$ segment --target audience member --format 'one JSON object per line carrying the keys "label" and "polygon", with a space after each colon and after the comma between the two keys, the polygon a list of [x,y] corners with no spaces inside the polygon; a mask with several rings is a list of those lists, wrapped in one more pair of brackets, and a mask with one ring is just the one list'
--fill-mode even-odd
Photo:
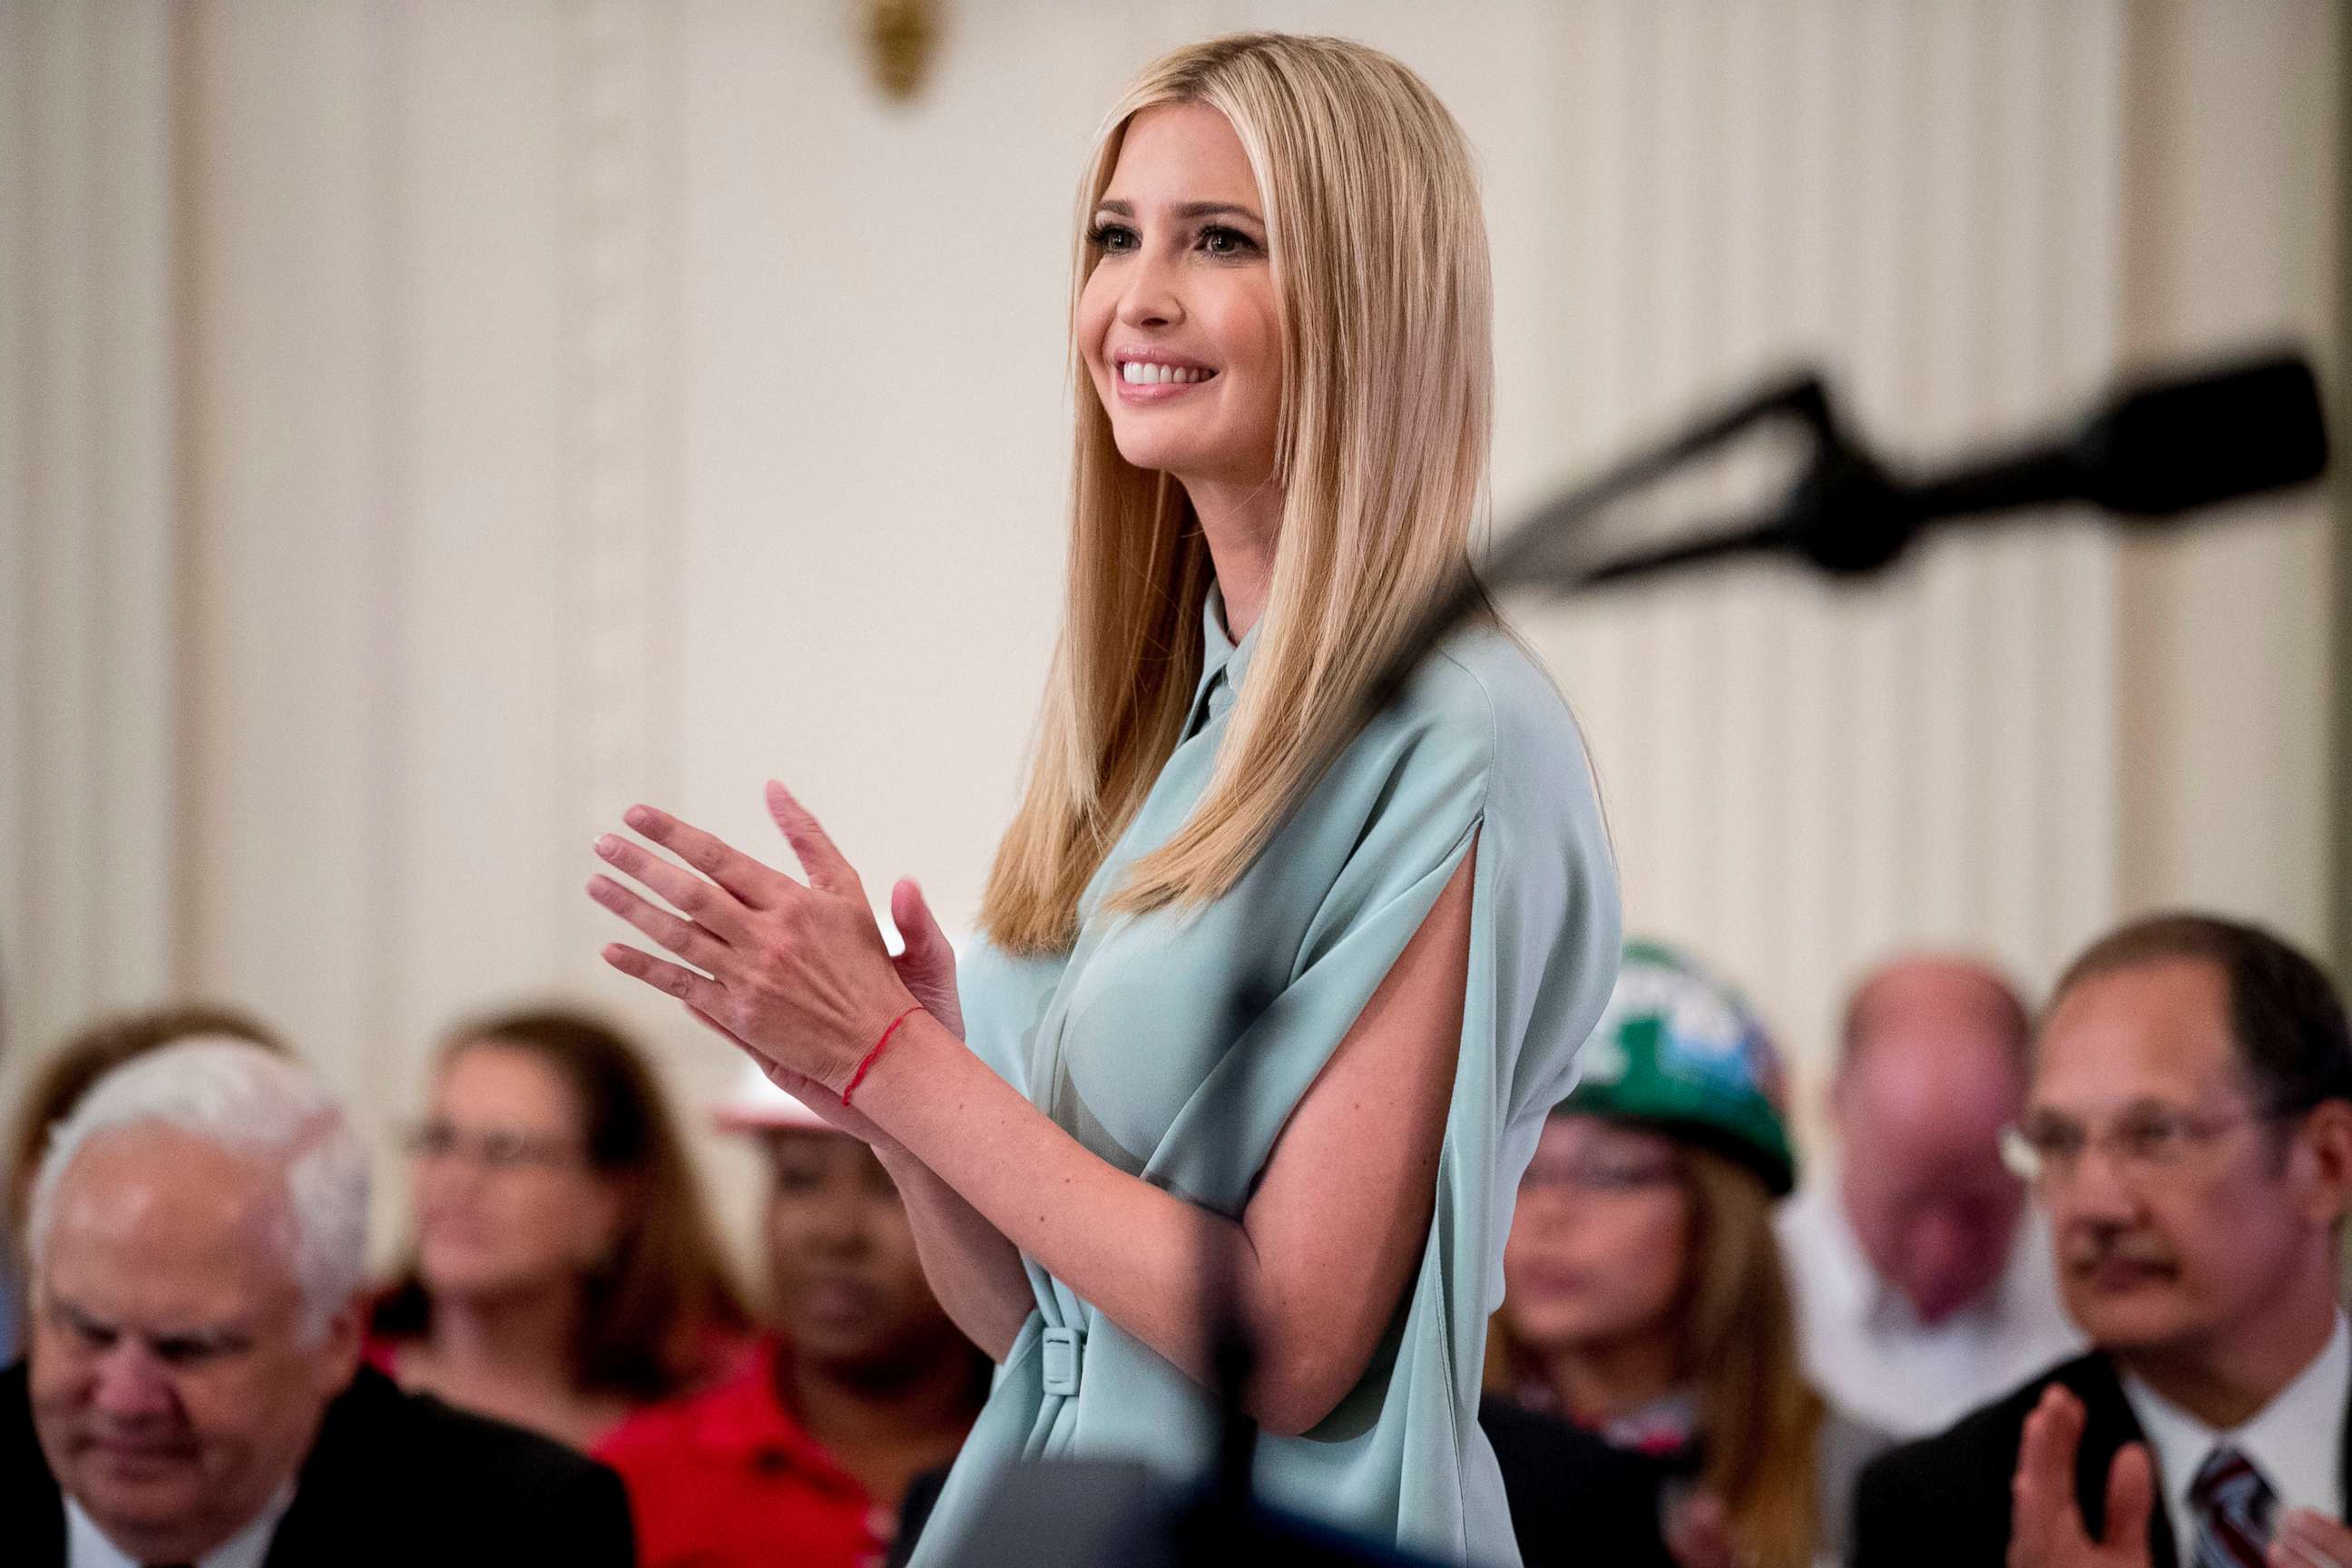
{"label": "audience member", "polygon": [[2339,1298],[2338,1246],[2352,1197],[2352,1045],[2341,1000],[2317,966],[2268,932],[2218,918],[2169,914],[2136,922],[2095,944],[2063,979],[2040,1031],[2028,1109],[2012,1142],[2050,1215],[2067,1308],[2095,1345],[1934,1437],[1893,1451],[1864,1474],[1858,1500],[1855,1562],[1864,1568],[1991,1564],[2320,1568],[2352,1563],[2352,1533],[2341,1524],[2352,1486],[2345,1435],[2352,1391],[2352,1347]]}
{"label": "audience member", "polygon": [[369,1357],[408,1388],[544,1433],[588,1451],[634,1410],[704,1383],[727,1369],[748,1323],[663,1093],[640,1051],[606,1025],[565,1012],[516,1012],[457,1030],[440,1051],[428,1114],[411,1140],[415,1245],[412,1268],[376,1304]]}
{"label": "audience member", "polygon": [[5,1325],[23,1321],[22,1304],[7,1282],[27,1279],[22,1247],[32,1189],[50,1130],[67,1117],[101,1078],[127,1062],[180,1040],[198,1037],[235,1037],[282,1053],[282,1044],[273,1032],[243,1010],[211,1004],[183,1004],[106,1016],[62,1042],[39,1066],[9,1127],[5,1166],[0,1168],[0,1237],[5,1237],[8,1254],[0,1260],[0,1359],[18,1353],[16,1336]]}
{"label": "audience member", "polygon": [[916,1474],[945,1466],[958,1450],[988,1390],[992,1363],[959,1331],[930,1292],[898,1190],[866,1143],[831,1127],[745,1062],[746,1086],[721,1125],[760,1140],[770,1173],[763,1241],[773,1325],[740,1372],[722,1384],[634,1415],[597,1450],[628,1484],[648,1568],[750,1568],[783,1560],[812,1568],[850,1568],[871,1562],[892,1542],[902,1498]]}
{"label": "audience member", "polygon": [[1680,1568],[1666,1544],[1662,1523],[1662,1502],[1673,1476],[1653,1457],[1619,1449],[1600,1436],[1549,1412],[1527,1408],[1504,1393],[1489,1393],[1480,1405],[1479,1420],[1500,1465],[1512,1528],[1524,1568]]}
{"label": "audience member", "polygon": [[545,1440],[401,1393],[359,1363],[367,1158],[338,1107],[301,1068],[247,1042],[215,1037],[181,1042],[105,1077],[56,1131],[38,1171],[27,1234],[35,1298],[29,1361],[0,1373],[0,1511],[11,1563],[93,1568],[176,1563],[219,1568],[297,1564],[625,1564],[633,1561],[625,1497],[612,1473]]}
{"label": "audience member", "polygon": [[1809,1377],[1843,1408],[1900,1436],[1932,1432],[2081,1343],[2061,1311],[2046,1238],[2028,1211],[2022,1183],[2000,1162],[2000,1132],[2016,1118],[2024,1092],[2028,1014],[2005,980],[1980,963],[1916,955],[1886,964],[1863,981],[1848,1005],[1831,1103],[1839,1152],[1835,1183],[1814,1182],[1782,1208],[1780,1231],[1796,1293]]}
{"label": "audience member", "polygon": [[[1650,1526],[1687,1568],[1801,1568],[1837,1551],[1854,1473],[1885,1441],[1830,1408],[1801,1374],[1795,1322],[1771,1222],[1772,1200],[1790,1189],[1794,1165],[1783,1124],[1768,1094],[1775,1054],[1741,999],[1685,958],[1652,943],[1629,944],[1609,1010],[1585,1052],[1582,1079],[1547,1124],[1525,1179],[1505,1258],[1506,1299],[1492,1336],[1490,1379],[1525,1406],[1550,1410],[1652,1461],[1673,1503]],[[1531,1474],[1511,1434],[1491,1426],[1519,1516],[1530,1493],[1548,1500],[1579,1478]]]}

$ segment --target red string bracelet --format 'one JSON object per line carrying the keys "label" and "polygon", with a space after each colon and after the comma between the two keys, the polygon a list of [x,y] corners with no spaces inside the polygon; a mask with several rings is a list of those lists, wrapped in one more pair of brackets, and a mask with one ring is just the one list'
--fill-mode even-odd
{"label": "red string bracelet", "polygon": [[859,1062],[841,1097],[844,1107],[850,1106],[852,1097],[900,1026],[916,1012],[922,1010],[919,1004],[904,1011],[887,1026],[875,1045]]}

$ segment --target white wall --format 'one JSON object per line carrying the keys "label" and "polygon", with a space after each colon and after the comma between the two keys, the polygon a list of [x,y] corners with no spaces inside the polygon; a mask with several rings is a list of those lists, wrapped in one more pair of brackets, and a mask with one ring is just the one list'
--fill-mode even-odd
{"label": "white wall", "polygon": [[[877,884],[916,871],[950,917],[968,918],[1013,785],[1053,630],[1067,409],[1061,342],[1069,203],[1094,120],[1133,68],[1164,46],[1244,25],[1340,30],[1394,49],[1454,105],[1483,155],[1497,261],[1503,517],[1716,392],[1794,357],[1825,362],[1864,426],[1924,457],[2035,420],[2088,396],[2120,363],[2273,329],[2333,342],[2340,17],[2324,0],[1636,0],[1463,5],[949,0],[937,75],[909,108],[872,88],[845,4],[11,0],[1,10],[0,473],[0,964],[11,1062],[97,1009],[180,987],[238,998],[285,1022],[384,1128],[409,1105],[433,1033],[456,1013],[519,994],[572,993],[639,1020],[696,1101],[724,1079],[725,1055],[594,961],[605,920],[580,896],[591,836],[642,795],[769,849],[760,781],[789,778]],[[1522,615],[1591,728],[1639,927],[1687,939],[1746,983],[1810,1063],[1853,968],[1899,941],[1960,942],[2037,980],[2121,911],[2166,900],[2221,902],[2320,943],[2329,908],[2327,544],[2316,500],[2262,508],[2271,522],[2125,550],[2083,527],[1938,543],[1892,581],[1850,595],[1765,572]]]}

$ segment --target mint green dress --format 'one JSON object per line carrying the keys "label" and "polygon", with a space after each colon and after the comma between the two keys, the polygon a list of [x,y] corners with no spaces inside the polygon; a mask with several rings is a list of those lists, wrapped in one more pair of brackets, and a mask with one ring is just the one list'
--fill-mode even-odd
{"label": "mint green dress", "polygon": [[[1518,645],[1493,628],[1459,632],[1361,732],[1227,897],[1192,916],[1103,917],[1097,911],[1127,865],[1172,835],[1201,797],[1254,644],[1231,645],[1213,593],[1204,616],[1205,660],[1183,738],[1082,900],[1080,933],[1070,953],[1024,961],[982,944],[965,956],[961,983],[970,1047],[1086,1146],[1118,1168],[1224,1215],[1238,1215],[1286,1120],[1475,842],[1469,981],[1430,1236],[1398,1315],[1359,1385],[1308,1434],[1260,1437],[1255,1477],[1274,1503],[1448,1562],[1517,1563],[1499,1470],[1476,1422],[1487,1319],[1502,1297],[1500,1261],[1517,1184],[1548,1112],[1570,1089],[1577,1052],[1603,1009],[1619,960],[1620,921],[1614,868],[1586,759],[1566,703]],[[944,1488],[913,1560],[918,1568],[944,1568],[1002,1467],[1027,1458],[1139,1457],[1181,1479],[1199,1474],[1213,1447],[1213,1413],[1204,1389],[1030,1261],[1036,1302]]]}

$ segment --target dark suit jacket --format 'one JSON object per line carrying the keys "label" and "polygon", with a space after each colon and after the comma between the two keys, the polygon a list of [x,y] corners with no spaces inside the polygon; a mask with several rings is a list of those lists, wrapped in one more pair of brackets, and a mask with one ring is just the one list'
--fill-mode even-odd
{"label": "dark suit jacket", "polygon": [[[429,1397],[404,1394],[380,1373],[362,1367],[350,1388],[331,1404],[266,1560],[266,1568],[491,1568],[526,1562],[592,1568],[633,1568],[636,1555],[625,1490],[614,1472],[554,1442],[499,1422],[464,1414]],[[0,1560],[26,1568],[61,1568],[65,1559],[64,1508],[32,1426],[26,1367],[21,1362],[0,1375]]]}
{"label": "dark suit jacket", "polygon": [[1500,1463],[1515,1537],[1528,1568],[1674,1568],[1662,1535],[1661,1487],[1675,1472],[1668,1463],[1617,1449],[1601,1437],[1568,1423],[1490,1397],[1481,1406],[1478,1419]]}
{"label": "dark suit jacket", "polygon": [[[2012,1482],[2025,1421],[2051,1383],[2062,1384],[2084,1402],[2086,1423],[2076,1462],[2076,1497],[2086,1527],[2095,1537],[2105,1536],[2106,1480],[2116,1453],[2144,1436],[2116,1372],[2105,1354],[2094,1352],[2055,1366],[2003,1398],[1972,1412],[1941,1434],[1895,1447],[1864,1470],[1857,1490],[1850,1568],[1995,1568],[2005,1563],[2011,1528]],[[2152,1503],[2149,1538],[2152,1560],[2158,1568],[2174,1568],[2179,1558],[2161,1494]],[[2352,1494],[2352,1441],[2347,1441],[2338,1485],[2338,1510]]]}

